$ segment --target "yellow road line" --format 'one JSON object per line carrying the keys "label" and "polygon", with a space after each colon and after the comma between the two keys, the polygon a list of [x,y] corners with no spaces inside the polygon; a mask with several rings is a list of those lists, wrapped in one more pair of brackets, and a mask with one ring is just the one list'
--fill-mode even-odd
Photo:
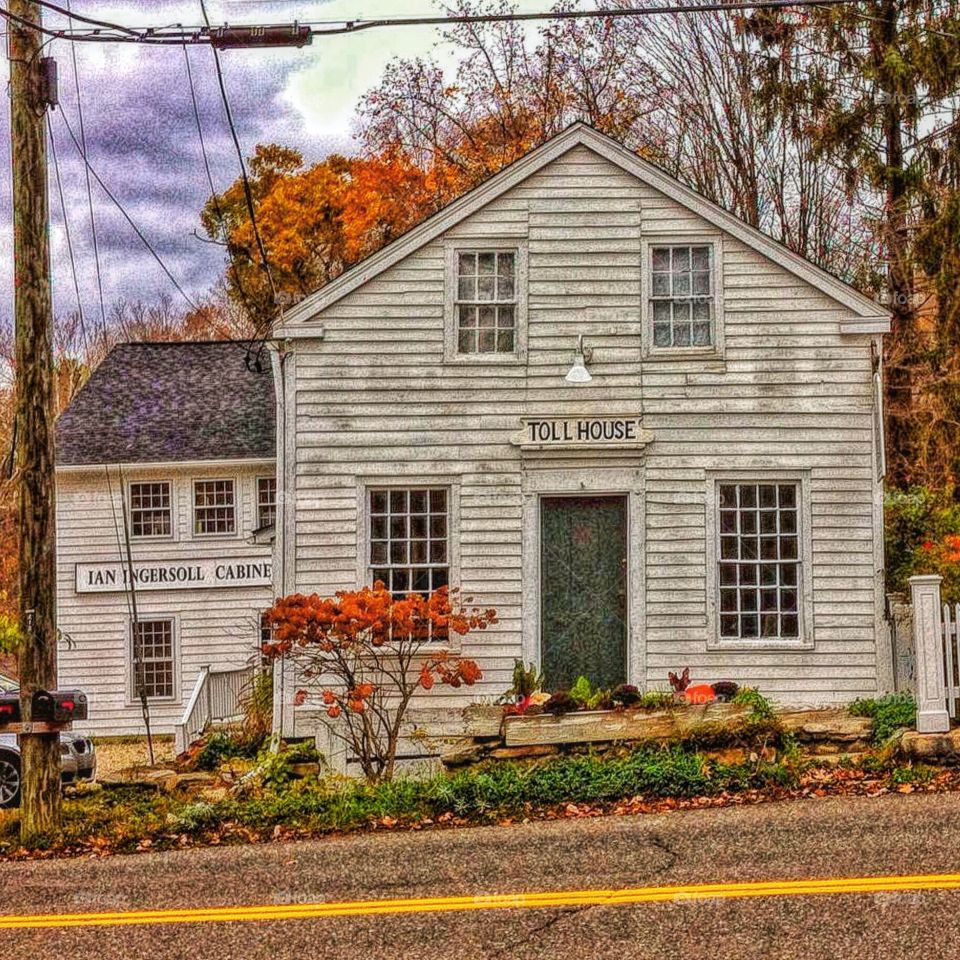
{"label": "yellow road line", "polygon": [[927,875],[833,878],[644,887],[607,890],[602,889],[478,895],[451,897],[352,901],[270,905],[254,904],[235,906],[93,913],[26,915],[0,915],[0,930],[41,928],[311,919],[389,914],[510,909],[537,909],[595,905],[611,906],[675,901],[840,894],[890,893],[912,891],[960,889],[960,874],[931,874]]}

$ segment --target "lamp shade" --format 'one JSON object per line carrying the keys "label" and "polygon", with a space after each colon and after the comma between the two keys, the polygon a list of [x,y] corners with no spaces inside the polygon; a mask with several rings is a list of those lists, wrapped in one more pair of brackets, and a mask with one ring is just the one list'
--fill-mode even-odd
{"label": "lamp shade", "polygon": [[577,340],[577,349],[573,363],[565,378],[568,383],[579,384],[584,384],[592,381],[592,377],[586,367],[585,360],[585,353],[583,343],[583,336],[581,333]]}
{"label": "lamp shade", "polygon": [[566,375],[565,380],[570,383],[579,384],[588,383],[592,381],[592,376],[586,368],[583,355],[578,353],[575,358],[569,371]]}

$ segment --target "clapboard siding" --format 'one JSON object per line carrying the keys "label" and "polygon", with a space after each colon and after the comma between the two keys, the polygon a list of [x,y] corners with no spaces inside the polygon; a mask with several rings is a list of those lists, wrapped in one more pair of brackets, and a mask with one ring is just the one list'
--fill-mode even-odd
{"label": "clapboard siding", "polygon": [[[296,487],[285,521],[295,540],[294,582],[299,590],[331,591],[357,585],[363,548],[357,487],[376,478],[457,484],[459,526],[456,550],[460,584],[479,604],[497,606],[502,623],[462,645],[485,669],[485,680],[473,692],[434,691],[430,701],[454,704],[503,693],[514,658],[523,654],[525,552],[536,547],[524,540],[525,486],[532,478],[582,474],[601,484],[606,471],[635,470],[642,499],[641,515],[632,517],[632,549],[642,548],[642,650],[634,680],[663,687],[667,670],[689,665],[699,679],[733,678],[787,701],[841,701],[878,691],[876,553],[879,521],[874,457],[871,337],[840,334],[853,311],[582,144],[578,145],[310,319],[324,327],[324,339],[297,339],[290,432]],[[802,470],[809,489],[813,646],[805,650],[706,649],[708,572],[714,559],[706,543],[706,489],[712,471]],[[446,250],[459,242],[469,245],[526,244],[527,342],[525,363],[444,362]],[[725,343],[722,357],[643,357],[643,240],[721,240]],[[582,453],[527,459],[509,442],[524,415],[627,413],[641,414],[654,439],[641,454],[594,459]],[[579,333],[593,352],[589,387],[571,387],[564,380]]]}
{"label": "clapboard siding", "polygon": [[[75,564],[90,562],[117,562],[121,556],[116,523],[122,524],[117,469],[111,468],[110,479],[117,512],[116,520],[102,467],[83,471],[60,471],[57,483],[58,626],[62,637],[58,653],[58,678],[61,686],[83,688],[90,697],[90,721],[83,726],[95,733],[115,735],[144,732],[140,707],[130,702],[130,614],[126,593],[76,593]],[[167,559],[188,563],[191,559],[225,557],[257,560],[271,557],[271,546],[247,542],[256,525],[255,480],[274,473],[273,464],[234,466],[173,466],[161,470],[125,469],[124,480],[170,480],[173,487],[175,536],[171,541],[132,542],[133,562]],[[139,618],[168,615],[177,618],[178,696],[174,701],[151,703],[150,713],[153,732],[170,733],[182,714],[202,666],[242,665],[250,660],[259,642],[259,615],[273,601],[271,586],[136,592]],[[237,482],[239,531],[236,537],[193,539],[192,534],[192,480],[232,476]]]}

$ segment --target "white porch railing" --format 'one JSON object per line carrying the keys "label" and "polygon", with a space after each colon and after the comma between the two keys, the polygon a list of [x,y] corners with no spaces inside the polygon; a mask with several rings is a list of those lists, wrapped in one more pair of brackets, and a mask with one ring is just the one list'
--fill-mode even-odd
{"label": "white porch railing", "polygon": [[177,754],[181,753],[203,733],[211,723],[235,721],[241,718],[243,694],[255,675],[256,668],[253,664],[240,667],[228,668],[202,667],[180,722],[175,727],[175,747]]}

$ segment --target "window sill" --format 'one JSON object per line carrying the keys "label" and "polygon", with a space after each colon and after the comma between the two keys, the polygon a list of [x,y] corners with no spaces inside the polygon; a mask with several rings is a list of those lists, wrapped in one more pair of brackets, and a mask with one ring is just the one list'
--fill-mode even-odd
{"label": "window sill", "polygon": [[[159,697],[147,697],[147,704],[148,708],[155,706],[161,706],[165,707],[169,706],[180,707],[183,703],[182,698],[176,697],[163,698]],[[126,708],[135,709],[140,709],[142,705],[140,699],[127,699]]]}
{"label": "window sill", "polygon": [[526,364],[526,357],[515,353],[509,354],[485,353],[487,354],[452,354],[445,356],[444,362],[448,364],[474,365],[479,364],[490,364],[516,366]]}
{"label": "window sill", "polygon": [[648,350],[643,359],[647,361],[672,361],[688,359],[723,361],[724,356],[716,347],[678,347],[676,348],[652,348]]}
{"label": "window sill", "polygon": [[756,650],[763,651],[772,650],[793,651],[805,651],[814,649],[814,643],[812,638],[761,638],[739,639],[722,639],[712,638],[707,640],[706,647],[707,651],[717,650],[752,651]]}

